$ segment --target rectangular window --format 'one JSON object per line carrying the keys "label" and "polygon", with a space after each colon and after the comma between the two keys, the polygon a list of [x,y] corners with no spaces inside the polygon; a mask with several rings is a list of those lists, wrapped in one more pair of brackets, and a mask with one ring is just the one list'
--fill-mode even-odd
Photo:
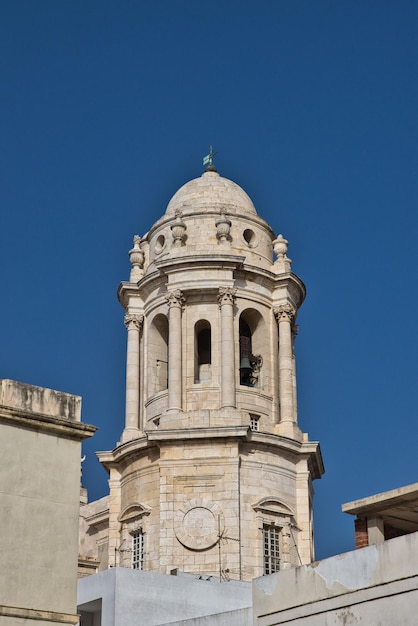
{"label": "rectangular window", "polygon": [[279,571],[280,567],[280,528],[273,525],[264,525],[263,528],[264,556],[264,576]]}
{"label": "rectangular window", "polygon": [[259,417],[258,415],[250,414],[250,426],[251,430],[255,431],[259,431]]}
{"label": "rectangular window", "polygon": [[140,531],[136,532],[132,535],[132,568],[134,569],[143,570],[144,543],[144,535],[141,529]]}

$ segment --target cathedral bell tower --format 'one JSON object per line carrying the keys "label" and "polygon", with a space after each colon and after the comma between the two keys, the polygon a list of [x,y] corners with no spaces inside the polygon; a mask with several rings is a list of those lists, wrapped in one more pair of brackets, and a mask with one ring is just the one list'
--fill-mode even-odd
{"label": "cathedral bell tower", "polygon": [[126,313],[127,345],[126,398],[125,426],[120,442],[113,451],[99,453],[99,460],[110,473],[108,564],[169,573],[175,570],[244,580],[313,561],[312,484],[324,471],[318,442],[310,442],[298,427],[294,346],[297,312],[305,297],[305,284],[292,271],[287,252],[288,242],[280,235],[276,237],[268,224],[258,215],[248,195],[235,183],[219,175],[211,163],[202,176],[185,184],[173,195],[164,214],[143,237],[135,236],[130,258],[132,267],[129,281],[121,283],[118,294]]}

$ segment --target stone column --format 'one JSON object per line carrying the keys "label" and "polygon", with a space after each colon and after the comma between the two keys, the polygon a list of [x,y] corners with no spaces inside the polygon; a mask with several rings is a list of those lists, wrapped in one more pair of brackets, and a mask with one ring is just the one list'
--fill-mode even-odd
{"label": "stone column", "polygon": [[126,383],[126,400],[125,423],[125,430],[138,430],[139,408],[139,392],[140,370],[140,334],[143,324],[144,315],[127,314],[123,320],[128,331],[127,346]]}
{"label": "stone column", "polygon": [[[290,524],[288,520],[280,522],[282,523],[281,539],[282,541],[282,549],[280,557],[280,569],[287,569],[291,568],[292,564],[292,557],[291,553],[293,547],[297,552],[297,548],[296,544],[293,546],[292,536]],[[299,565],[299,561],[293,564],[294,566]]]}
{"label": "stone column", "polygon": [[280,422],[295,422],[294,390],[293,387],[293,358],[292,335],[292,323],[295,317],[296,310],[289,304],[285,304],[274,310],[278,322],[279,330],[279,387],[280,409]]}
{"label": "stone column", "polygon": [[166,294],[166,298],[169,308],[169,335],[168,358],[168,411],[182,411],[182,328],[181,324],[182,320],[182,310],[185,300],[184,296],[180,290],[176,290]]}
{"label": "stone column", "polygon": [[234,339],[234,327],[233,308],[236,291],[236,288],[226,287],[221,287],[219,290],[218,300],[221,311],[221,408],[235,408],[236,404],[235,383],[235,362]]}
{"label": "stone column", "polygon": [[293,396],[294,418],[295,422],[299,421],[298,420],[298,415],[297,394],[297,387],[296,366],[295,343],[296,337],[298,333],[299,326],[293,324],[292,329],[292,366],[293,388]]}
{"label": "stone column", "polygon": [[385,542],[384,528],[384,524],[383,519],[377,516],[369,516],[367,519],[368,543],[368,545],[376,545]]}

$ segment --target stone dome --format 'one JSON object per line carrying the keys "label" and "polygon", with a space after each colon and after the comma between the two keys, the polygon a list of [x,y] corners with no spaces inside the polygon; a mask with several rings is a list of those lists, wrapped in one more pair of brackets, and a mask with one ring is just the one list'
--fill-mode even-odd
{"label": "stone dome", "polygon": [[250,198],[242,188],[232,181],[222,177],[215,171],[206,171],[199,177],[188,182],[179,189],[170,200],[166,210],[166,215],[174,215],[177,209],[183,212],[202,213],[209,211],[219,211],[224,208],[227,213],[248,213],[256,216],[256,210]]}

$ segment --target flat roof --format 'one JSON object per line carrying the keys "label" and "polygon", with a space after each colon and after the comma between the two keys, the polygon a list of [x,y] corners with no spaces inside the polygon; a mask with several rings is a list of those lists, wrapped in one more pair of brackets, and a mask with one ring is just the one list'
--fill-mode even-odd
{"label": "flat roof", "polygon": [[386,523],[403,530],[407,532],[414,532],[418,530],[418,482],[414,484],[392,490],[347,503],[342,505],[342,511],[352,515],[363,516],[367,516],[376,515],[383,519]]}

